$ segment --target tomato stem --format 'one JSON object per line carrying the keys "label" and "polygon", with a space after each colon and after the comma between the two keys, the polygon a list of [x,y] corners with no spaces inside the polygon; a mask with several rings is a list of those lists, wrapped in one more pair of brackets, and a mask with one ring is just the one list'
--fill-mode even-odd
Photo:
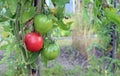
{"label": "tomato stem", "polygon": [[[15,17],[15,22],[11,24],[13,24],[12,28],[13,26],[13,34],[14,34],[16,38],[15,42],[20,45],[17,47],[19,47],[21,51],[21,57],[23,57],[19,59],[19,62],[22,62],[20,63],[24,65],[20,67],[20,69],[22,73],[23,74],[27,74],[24,76],[29,76],[30,74],[30,65],[26,65],[25,62],[26,62],[28,58],[26,50],[23,44],[24,44],[23,41],[24,34],[23,36],[22,32],[23,34],[23,29],[22,25],[23,25],[21,21],[22,18],[21,17],[23,11],[22,6],[21,0],[18,0],[18,4]],[[19,32],[21,32],[21,36],[20,37]],[[25,70],[24,67],[24,66],[27,66]],[[22,45],[21,43],[22,40]],[[22,59],[22,60],[21,61],[21,59]],[[18,66],[19,68],[19,65]],[[19,74],[18,73],[18,75],[19,75]]]}
{"label": "tomato stem", "polygon": [[0,17],[1,16],[10,20],[11,21],[15,22],[15,19],[13,19],[5,15],[1,15],[0,13]]}

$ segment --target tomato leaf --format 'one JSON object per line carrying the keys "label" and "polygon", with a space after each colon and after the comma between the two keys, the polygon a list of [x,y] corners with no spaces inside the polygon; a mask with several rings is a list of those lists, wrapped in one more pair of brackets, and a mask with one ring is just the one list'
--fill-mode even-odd
{"label": "tomato leaf", "polygon": [[9,20],[8,18],[12,17],[12,14],[9,8],[1,8],[0,11],[0,22],[3,22]]}
{"label": "tomato leaf", "polygon": [[30,56],[27,62],[27,64],[31,64],[36,61],[39,56],[40,52],[30,52]]}
{"label": "tomato leaf", "polygon": [[31,7],[24,11],[23,15],[22,16],[22,23],[24,23],[32,18],[35,14],[35,7],[32,7],[31,5]]}
{"label": "tomato leaf", "polygon": [[93,0],[83,0],[85,4],[93,3]]}
{"label": "tomato leaf", "polygon": [[58,25],[59,27],[60,28],[64,30],[69,30],[70,28],[69,24],[70,23],[66,24],[62,21],[60,21],[62,20],[58,21]]}
{"label": "tomato leaf", "polygon": [[5,45],[0,45],[0,50],[6,50],[6,49],[9,44],[3,44]]}
{"label": "tomato leaf", "polygon": [[41,56],[43,63],[44,61],[44,66],[47,67],[48,61],[42,54]]}
{"label": "tomato leaf", "polygon": [[17,3],[18,5],[17,0],[7,0],[8,6],[9,4],[9,8],[14,16],[15,13],[17,8]]}
{"label": "tomato leaf", "polygon": [[56,7],[58,10],[56,17],[58,18],[59,21],[61,18],[64,18],[64,13],[65,11],[64,10],[65,6],[63,5]]}
{"label": "tomato leaf", "polygon": [[52,0],[52,2],[58,5],[64,5],[70,1],[68,0]]}
{"label": "tomato leaf", "polygon": [[[4,55],[2,59],[0,60],[0,64],[2,64],[10,57],[11,51],[13,51],[15,48],[14,43],[9,43],[11,42],[5,43],[5,41],[3,41],[0,45],[0,50],[3,50],[4,51]],[[12,47],[14,48],[11,48]]]}
{"label": "tomato leaf", "polygon": [[59,20],[64,17],[65,8],[65,4],[69,2],[69,0],[52,0],[53,4],[57,5],[56,6],[57,11],[57,15],[56,15]]}

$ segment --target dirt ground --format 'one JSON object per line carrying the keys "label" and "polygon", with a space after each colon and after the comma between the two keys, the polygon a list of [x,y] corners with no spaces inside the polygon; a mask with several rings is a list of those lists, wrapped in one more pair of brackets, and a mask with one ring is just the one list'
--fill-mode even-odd
{"label": "dirt ground", "polygon": [[[87,61],[85,57],[81,55],[80,51],[78,50],[73,49],[71,45],[69,46],[65,46],[61,48],[61,53],[59,57],[54,61],[60,64],[58,65],[62,65],[63,67],[63,71],[64,69],[65,75],[63,76],[80,76],[79,73],[80,75],[80,69],[77,68],[80,67],[80,68],[84,70],[88,68],[89,64],[89,63],[88,59]],[[96,49],[97,50],[95,54],[97,58],[101,57],[102,56],[102,52],[101,54],[100,50]],[[55,66],[54,62],[49,65],[50,68],[54,66]],[[73,73],[73,70],[75,70],[78,69],[77,72],[77,75],[76,74],[76,73]],[[66,74],[66,70],[67,71],[70,70],[72,71],[68,71],[70,72]],[[78,67],[76,68],[77,65]],[[72,72],[73,74],[71,74]]]}

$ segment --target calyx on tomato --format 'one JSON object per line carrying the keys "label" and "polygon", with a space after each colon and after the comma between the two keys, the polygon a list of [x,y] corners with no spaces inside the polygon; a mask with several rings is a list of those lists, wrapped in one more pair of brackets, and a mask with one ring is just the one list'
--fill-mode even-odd
{"label": "calyx on tomato", "polygon": [[34,32],[33,32],[26,34],[24,38],[24,42],[26,46],[26,47],[28,50],[29,51],[34,52],[38,52],[42,49],[44,41],[43,42],[43,37],[38,33]]}
{"label": "calyx on tomato", "polygon": [[44,34],[51,30],[53,26],[53,24],[52,19],[49,19],[46,15],[40,14],[38,15],[36,15],[34,19],[34,26],[36,31],[42,34]]}
{"label": "calyx on tomato", "polygon": [[56,44],[50,44],[44,48],[41,52],[41,54],[44,58],[48,60],[52,60],[56,58],[60,55],[60,49],[58,45]]}

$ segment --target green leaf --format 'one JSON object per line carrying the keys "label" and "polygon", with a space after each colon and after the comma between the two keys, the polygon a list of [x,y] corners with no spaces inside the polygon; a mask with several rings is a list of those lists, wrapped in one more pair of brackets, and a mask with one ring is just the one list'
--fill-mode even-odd
{"label": "green leaf", "polygon": [[[0,25],[1,26],[0,31],[2,31],[2,30],[6,32],[10,32],[11,31],[11,27],[9,22],[7,21],[5,22],[1,22]],[[1,28],[2,28],[2,29],[1,30]]]}
{"label": "green leaf", "polygon": [[17,3],[18,5],[17,1],[19,0],[7,0],[8,6],[14,16],[15,13],[17,8]]}
{"label": "green leaf", "polygon": [[47,60],[42,54],[41,56],[43,63],[44,61],[44,65],[46,68],[49,60]]}
{"label": "green leaf", "polygon": [[52,0],[53,3],[60,5],[64,5],[70,1],[71,0]]}
{"label": "green leaf", "polygon": [[57,15],[58,20],[61,20],[59,19],[64,18],[64,14],[65,10],[64,11],[65,7],[66,6],[62,5],[55,8],[59,9],[58,10]]}
{"label": "green leaf", "polygon": [[107,8],[103,10],[105,11],[104,12],[108,19],[118,25],[120,25],[120,15],[118,15],[117,10],[118,9],[112,8]]}
{"label": "green leaf", "polygon": [[95,1],[91,0],[83,0],[85,4],[93,3]]}
{"label": "green leaf", "polygon": [[27,64],[31,64],[35,62],[39,56],[40,52],[30,52],[30,54],[28,55],[30,55],[28,59]]}
{"label": "green leaf", "polygon": [[[2,45],[4,46],[0,46],[0,50],[4,50],[4,57],[0,60],[0,64],[3,64],[10,56],[12,50],[14,50],[14,45],[13,43],[9,43],[7,44]],[[12,46],[13,48],[11,48]]]}
{"label": "green leaf", "polygon": [[3,22],[9,20],[9,18],[13,17],[12,16],[12,14],[9,8],[1,8],[0,11],[0,22]]}
{"label": "green leaf", "polygon": [[59,28],[63,29],[64,30],[69,30],[70,29],[70,25],[68,24],[66,24],[62,21],[58,21],[58,24]]}
{"label": "green leaf", "polygon": [[57,17],[59,20],[64,17],[65,8],[65,4],[69,2],[69,0],[52,0],[53,4],[57,5],[56,6],[57,11],[58,9],[57,16]]}
{"label": "green leaf", "polygon": [[0,46],[0,50],[5,50],[7,48],[8,44],[2,46]]}
{"label": "green leaf", "polygon": [[33,17],[34,17],[35,13],[35,7],[31,7],[33,6],[30,7],[26,10],[24,12],[22,16],[22,23],[24,23],[29,20]]}

